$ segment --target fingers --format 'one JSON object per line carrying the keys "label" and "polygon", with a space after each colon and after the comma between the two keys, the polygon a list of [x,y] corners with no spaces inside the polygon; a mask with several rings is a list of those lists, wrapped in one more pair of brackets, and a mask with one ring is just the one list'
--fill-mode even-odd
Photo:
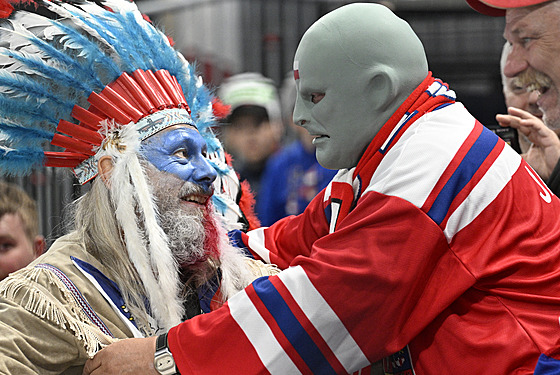
{"label": "fingers", "polygon": [[525,133],[521,127],[532,127],[541,125],[545,126],[540,119],[536,117],[530,113],[524,110],[518,108],[512,107],[508,107],[508,114],[500,114],[496,115],[496,119],[501,127],[510,127],[518,129]]}
{"label": "fingers", "polygon": [[531,138],[531,134],[537,130],[533,127],[537,124],[533,121],[540,121],[536,118],[532,119],[523,119],[519,117],[511,115],[504,115],[498,114],[500,115],[496,115],[496,119],[499,125],[503,127],[510,127],[516,129],[524,135],[530,139]]}
{"label": "fingers", "polygon": [[96,370],[100,367],[101,363],[101,361],[100,356],[96,355],[92,359],[88,359],[85,364],[82,375],[96,375],[95,370]]}
{"label": "fingers", "polygon": [[508,107],[508,114],[514,116],[518,117],[522,119],[538,119],[537,117],[526,111],[515,107]]}
{"label": "fingers", "polygon": [[519,117],[508,115],[502,114],[498,114],[497,116],[496,114],[496,119],[499,125],[503,127],[510,127],[518,129],[519,128],[521,119]]}

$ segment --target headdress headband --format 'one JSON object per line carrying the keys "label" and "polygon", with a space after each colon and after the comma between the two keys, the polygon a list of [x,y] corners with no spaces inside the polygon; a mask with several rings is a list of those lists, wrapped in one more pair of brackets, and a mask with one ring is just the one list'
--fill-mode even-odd
{"label": "headdress headband", "polygon": [[165,70],[153,71],[143,71],[139,69],[131,75],[125,72],[118,79],[107,86],[100,93],[92,92],[88,99],[90,105],[88,110],[76,105],[71,112],[72,117],[79,121],[79,125],[63,119],[59,121],[57,128],[58,133],[54,134],[51,144],[66,148],[65,152],[45,152],[44,166],[63,167],[72,167],[79,181],[83,183],[94,177],[97,173],[96,161],[94,155],[105,140],[101,132],[103,120],[112,120],[121,125],[134,124],[140,136],[140,140],[144,140],[159,131],[176,124],[186,124],[196,127],[190,115],[190,111],[185,98],[178,82]]}

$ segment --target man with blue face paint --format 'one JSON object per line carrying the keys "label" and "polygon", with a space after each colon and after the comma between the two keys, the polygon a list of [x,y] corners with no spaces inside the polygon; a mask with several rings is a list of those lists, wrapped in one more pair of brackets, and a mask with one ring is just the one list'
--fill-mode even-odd
{"label": "man with blue face paint", "polygon": [[[0,18],[0,61],[7,54],[19,63],[3,65],[0,74],[0,117],[0,173],[25,175],[43,166],[72,168],[79,183],[91,182],[90,191],[73,203],[69,212],[68,233],[57,239],[44,255],[0,282],[0,374],[77,374],[82,372],[85,361],[106,345],[123,338],[157,336],[161,339],[155,367],[162,374],[170,374],[166,332],[184,320],[218,308],[231,296],[261,275],[277,272],[274,268],[249,258],[228,243],[227,230],[243,227],[245,216],[236,200],[242,193],[235,172],[226,164],[223,149],[210,128],[216,123],[216,101],[185,59],[170,46],[167,37],[147,22],[130,1],[64,3],[38,0],[33,7],[22,4],[14,8],[3,3]],[[129,30],[142,31],[131,35]],[[35,54],[42,59],[28,57]]]}
{"label": "man with blue face paint", "polygon": [[176,125],[147,139],[142,146],[142,151],[146,159],[161,171],[173,174],[185,181],[188,181],[197,185],[211,193],[212,184],[215,179],[217,174],[214,168],[210,164],[206,156],[207,152],[207,147],[206,143],[195,128],[187,125]]}
{"label": "man with blue face paint", "polygon": [[[244,243],[258,256],[284,269],[277,275],[260,278],[228,300],[224,307],[184,322],[168,331],[169,347],[181,374],[396,374],[532,374],[540,354],[558,341],[560,298],[560,221],[554,219],[560,209],[560,202],[519,155],[473,117],[455,97],[455,93],[442,81],[431,76],[422,44],[409,25],[381,4],[353,3],[334,10],[315,22],[305,33],[295,54],[294,69],[298,95],[293,120],[315,137],[317,159],[323,166],[340,171],[300,216],[287,217],[270,226],[241,234]],[[151,367],[155,344],[153,339],[130,339],[108,346],[87,363],[85,373],[96,375],[133,369],[144,374],[156,374]]]}

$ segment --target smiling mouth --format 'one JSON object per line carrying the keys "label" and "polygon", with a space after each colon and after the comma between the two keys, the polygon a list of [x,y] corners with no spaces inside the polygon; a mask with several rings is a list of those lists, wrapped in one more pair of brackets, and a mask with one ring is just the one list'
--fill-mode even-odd
{"label": "smiling mouth", "polygon": [[211,195],[206,195],[192,194],[182,197],[181,196],[181,200],[186,202],[193,203],[201,205],[205,205],[208,201],[210,199]]}
{"label": "smiling mouth", "polygon": [[534,82],[530,84],[526,87],[527,92],[538,91],[540,95],[542,95],[546,93],[549,90],[550,86],[546,85],[541,85],[541,84],[537,82]]}

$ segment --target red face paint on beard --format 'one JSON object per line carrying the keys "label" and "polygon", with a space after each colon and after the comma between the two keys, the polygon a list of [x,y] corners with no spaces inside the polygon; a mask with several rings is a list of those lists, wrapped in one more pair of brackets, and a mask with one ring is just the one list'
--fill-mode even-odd
{"label": "red face paint on beard", "polygon": [[203,223],[205,231],[204,244],[203,246],[205,250],[207,255],[213,258],[218,259],[220,254],[219,243],[219,239],[220,233],[218,225],[209,200],[206,204]]}

